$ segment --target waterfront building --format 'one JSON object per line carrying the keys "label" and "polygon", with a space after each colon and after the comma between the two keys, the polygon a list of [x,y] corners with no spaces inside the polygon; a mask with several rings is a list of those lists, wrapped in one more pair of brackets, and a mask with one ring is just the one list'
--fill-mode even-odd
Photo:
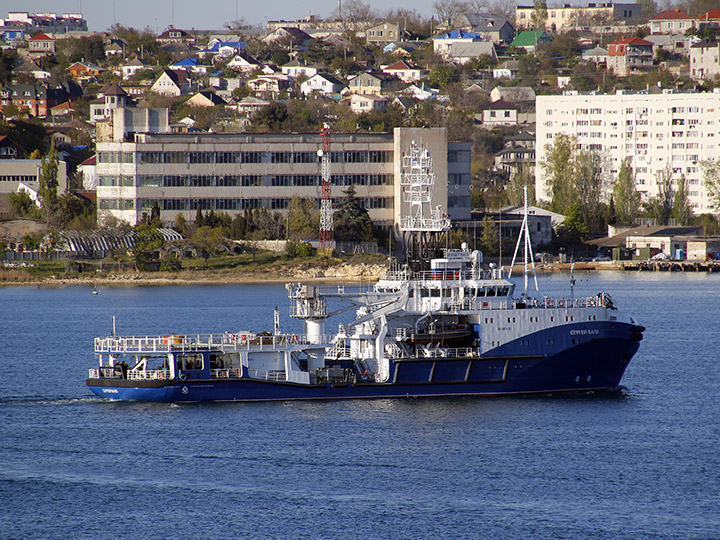
{"label": "waterfront building", "polygon": [[[720,141],[720,92],[704,93],[683,93],[666,90],[661,93],[619,91],[615,94],[567,92],[561,96],[538,96],[536,104],[537,122],[536,148],[538,165],[546,161],[548,149],[560,133],[575,137],[580,148],[588,148],[602,153],[608,162],[607,178],[614,181],[623,159],[628,158],[635,174],[636,187],[645,200],[658,194],[658,175],[669,168],[676,180],[684,175],[687,180],[689,200],[695,215],[713,211],[703,181],[702,161],[717,158]],[[536,169],[536,200],[549,200],[550,190],[544,168],[540,165]],[[606,192],[608,199],[613,182],[608,182]]]}
{"label": "waterfront building", "polygon": [[[320,134],[171,133],[143,132],[138,126],[124,129],[109,124],[98,127],[97,160],[97,197],[99,214],[109,213],[134,225],[149,213],[154,203],[160,204],[162,222],[172,222],[179,213],[190,221],[194,221],[197,208],[236,215],[248,209],[286,210],[294,195],[319,200],[321,183],[320,161],[317,152],[321,145]],[[446,128],[397,128],[391,133],[332,134],[331,174],[333,197],[337,202],[351,184],[372,219],[378,225],[389,227],[400,222],[400,213],[409,211],[409,203],[403,200],[401,191],[402,155],[414,140],[425,145],[430,152],[436,177],[433,205],[439,205],[455,220],[467,220],[470,216],[470,142],[449,142]],[[124,118],[122,110],[114,110],[112,123],[120,124]]]}

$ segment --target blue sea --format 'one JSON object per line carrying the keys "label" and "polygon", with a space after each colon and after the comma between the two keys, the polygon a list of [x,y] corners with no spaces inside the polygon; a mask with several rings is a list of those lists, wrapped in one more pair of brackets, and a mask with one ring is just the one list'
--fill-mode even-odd
{"label": "blue sea", "polygon": [[[479,399],[435,399],[175,405],[109,402],[94,397],[84,386],[88,368],[95,366],[92,337],[110,335],[115,314],[118,334],[129,335],[272,329],[274,306],[280,309],[283,330],[298,332],[301,325],[288,317],[286,291],[282,285],[189,286],[103,288],[95,297],[89,287],[38,288],[16,287],[0,289],[0,539],[530,539],[720,539],[720,275],[599,272],[579,275],[574,294],[585,297],[605,290],[647,329],[640,350],[628,367],[621,391],[611,393]],[[540,277],[541,295],[568,295],[567,273]]]}

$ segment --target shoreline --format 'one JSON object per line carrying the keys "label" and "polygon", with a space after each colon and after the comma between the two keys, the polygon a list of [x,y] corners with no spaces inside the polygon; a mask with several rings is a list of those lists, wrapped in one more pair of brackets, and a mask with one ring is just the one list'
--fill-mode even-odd
{"label": "shoreline", "polygon": [[[65,277],[54,275],[40,278],[16,273],[8,280],[0,269],[0,287],[29,286],[49,288],[71,286],[84,286],[99,287],[197,285],[228,285],[295,282],[320,283],[353,283],[374,282],[381,278],[387,268],[383,265],[361,264],[346,264],[324,268],[294,268],[255,269],[243,272],[202,270],[196,273],[186,271],[175,274],[171,273],[158,273],[136,272],[112,274],[99,276]],[[581,272],[604,270],[623,270],[620,265],[604,263],[576,263],[575,270]],[[570,263],[536,264],[536,271],[541,274],[570,271]],[[525,266],[516,264],[512,275],[521,276]]]}
{"label": "shoreline", "polygon": [[[243,271],[213,270],[187,271],[176,273],[159,272],[155,273],[138,272],[107,274],[101,276],[63,277],[52,275],[40,278],[15,271],[8,277],[0,268],[0,288],[28,286],[51,288],[69,286],[87,286],[98,287],[197,285],[229,285],[296,282],[311,283],[373,283],[384,275],[387,266],[383,265],[361,263],[335,265],[324,268],[307,266],[271,268],[264,269],[258,268]],[[575,263],[574,271],[580,273],[603,271],[635,272],[639,271],[670,272],[678,271],[703,272],[720,272],[720,265],[704,270],[699,269],[702,263],[685,261],[665,261],[650,267],[646,261],[623,261],[621,262],[581,262]],[[570,273],[572,263],[540,263],[535,265],[535,269],[538,274],[550,274],[560,272]],[[513,268],[513,277],[523,276],[524,264],[516,264]]]}

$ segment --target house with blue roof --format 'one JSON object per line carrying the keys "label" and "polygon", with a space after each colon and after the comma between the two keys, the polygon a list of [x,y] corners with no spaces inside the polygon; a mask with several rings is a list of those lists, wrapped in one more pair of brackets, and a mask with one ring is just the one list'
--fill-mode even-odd
{"label": "house with blue roof", "polygon": [[213,39],[208,43],[207,48],[200,51],[200,54],[210,54],[216,57],[224,58],[233,56],[237,53],[244,49],[247,44],[247,41],[223,41],[219,39]]}
{"label": "house with blue roof", "polygon": [[203,74],[207,73],[210,66],[204,65],[201,61],[196,58],[190,58],[190,57],[179,61],[172,65],[169,69],[183,69],[195,74],[199,73]]}
{"label": "house with blue roof", "polygon": [[452,48],[460,44],[465,44],[477,42],[487,41],[481,33],[473,32],[469,32],[461,29],[457,29],[433,38],[433,49],[435,53],[445,57],[447,57]]}

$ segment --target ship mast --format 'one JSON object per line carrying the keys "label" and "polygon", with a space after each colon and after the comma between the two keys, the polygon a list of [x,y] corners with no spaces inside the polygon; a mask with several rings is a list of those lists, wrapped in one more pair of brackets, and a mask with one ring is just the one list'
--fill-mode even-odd
{"label": "ship mast", "polygon": [[408,152],[403,153],[403,169],[401,177],[401,185],[403,202],[411,204],[409,214],[401,216],[400,228],[403,234],[407,233],[406,246],[408,262],[414,262],[419,265],[423,259],[427,258],[428,250],[436,248],[440,236],[449,230],[451,225],[449,216],[443,213],[440,206],[431,208],[432,194],[436,176],[432,171],[432,160],[429,150],[423,145],[413,140]]}
{"label": "ship mast", "polygon": [[320,252],[325,255],[330,256],[335,248],[333,214],[332,206],[330,164],[331,162],[331,130],[328,123],[324,123],[321,129],[322,145],[318,153],[321,159],[321,193],[320,216],[319,244]]}
{"label": "ship mast", "polygon": [[511,277],[520,245],[521,242],[524,238],[523,260],[524,258],[524,289],[523,294],[527,293],[528,283],[528,261],[531,265],[534,279],[535,290],[538,291],[537,279],[531,242],[530,241],[530,235],[528,221],[527,186],[524,186],[524,215],[520,233],[516,246],[508,275],[508,279]]}

